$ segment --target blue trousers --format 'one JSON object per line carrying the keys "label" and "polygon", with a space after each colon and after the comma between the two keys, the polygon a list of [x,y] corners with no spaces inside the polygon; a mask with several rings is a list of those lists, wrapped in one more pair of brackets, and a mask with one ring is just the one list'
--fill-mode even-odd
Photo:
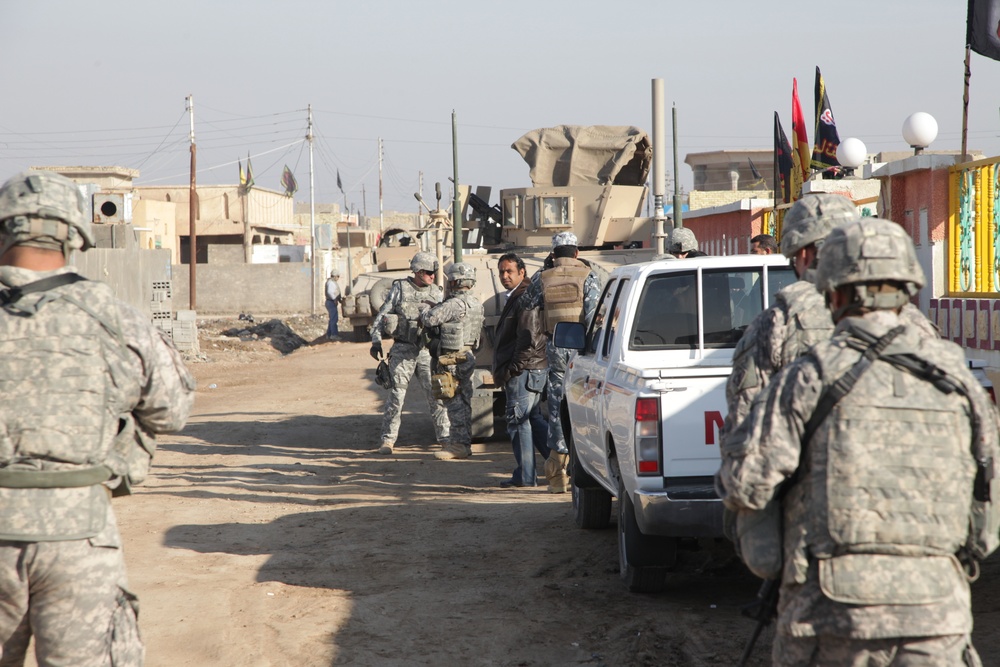
{"label": "blue trousers", "polygon": [[510,438],[517,467],[512,476],[512,482],[526,486],[536,486],[536,463],[534,453],[536,449],[541,455],[543,461],[548,458],[549,448],[547,444],[549,424],[546,416],[539,407],[547,379],[547,369],[524,370],[505,384],[507,432]]}
{"label": "blue trousers", "polygon": [[338,302],[327,299],[325,303],[329,316],[329,322],[326,334],[327,338],[339,335],[338,330],[338,322],[339,318],[338,307]]}

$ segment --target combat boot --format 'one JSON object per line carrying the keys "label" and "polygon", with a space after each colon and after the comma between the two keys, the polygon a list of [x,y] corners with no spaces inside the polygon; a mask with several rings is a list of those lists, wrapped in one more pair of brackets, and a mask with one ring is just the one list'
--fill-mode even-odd
{"label": "combat boot", "polygon": [[544,473],[548,483],[548,491],[551,493],[567,493],[570,489],[570,478],[566,471],[566,467],[569,461],[569,453],[558,453],[553,449],[544,463]]}
{"label": "combat boot", "polygon": [[435,458],[441,460],[455,460],[468,458],[471,454],[471,446],[455,444],[446,444],[443,449],[434,453]]}
{"label": "combat boot", "polygon": [[394,443],[390,441],[384,440],[378,450],[378,454],[388,455],[392,455],[394,447]]}

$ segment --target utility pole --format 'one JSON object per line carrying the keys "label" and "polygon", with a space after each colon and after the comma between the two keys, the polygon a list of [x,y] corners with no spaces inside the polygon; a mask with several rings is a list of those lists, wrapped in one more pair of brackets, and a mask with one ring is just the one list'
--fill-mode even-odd
{"label": "utility pole", "polygon": [[196,190],[196,148],[194,128],[194,112],[193,93],[187,97],[187,108],[190,118],[190,176],[189,199],[189,244],[190,248],[189,257],[190,266],[189,279],[189,310],[196,310],[196,280],[197,244],[196,215],[197,211]]}
{"label": "utility pole", "polygon": [[316,241],[315,218],[314,182],[313,125],[313,120],[311,108],[311,104],[307,106],[308,112],[308,128],[306,137],[308,141],[309,147],[310,185],[310,228],[311,250],[310,256],[311,280],[311,314],[316,315],[316,285],[317,281],[316,270],[316,256],[317,246]]}
{"label": "utility pole", "polygon": [[379,231],[380,237],[384,229],[383,193],[383,144],[380,136],[378,139],[378,161],[379,183]]}

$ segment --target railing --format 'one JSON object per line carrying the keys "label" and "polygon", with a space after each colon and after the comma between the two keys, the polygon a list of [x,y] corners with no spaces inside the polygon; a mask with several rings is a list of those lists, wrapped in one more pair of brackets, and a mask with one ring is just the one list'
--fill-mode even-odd
{"label": "railing", "polygon": [[948,276],[948,292],[956,297],[961,295],[1000,298],[1000,198],[1000,158],[989,158],[957,165],[949,169]]}

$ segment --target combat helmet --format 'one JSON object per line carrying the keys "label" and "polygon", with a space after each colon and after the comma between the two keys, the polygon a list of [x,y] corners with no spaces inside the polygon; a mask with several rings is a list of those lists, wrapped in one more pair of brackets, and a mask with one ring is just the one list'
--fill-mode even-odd
{"label": "combat helmet", "polygon": [[436,256],[428,252],[417,252],[412,258],[410,262],[410,270],[414,273],[418,271],[430,271],[436,273],[439,269]]}
{"label": "combat helmet", "polygon": [[698,243],[695,235],[692,230],[685,227],[679,227],[673,229],[670,234],[670,246],[668,251],[671,253],[684,253],[698,250]]}
{"label": "combat helmet", "polygon": [[[829,293],[845,285],[855,285],[855,300],[851,306],[873,309],[889,309],[901,307],[925,284],[925,276],[918,262],[912,241],[903,228],[893,221],[866,217],[831,230],[819,252],[816,279],[818,290]],[[899,289],[881,289],[886,283],[899,285]]]}
{"label": "combat helmet", "polygon": [[464,262],[453,262],[446,267],[445,273],[449,281],[459,287],[470,287],[474,286],[476,279],[476,274],[475,267],[468,263]]}
{"label": "combat helmet", "polygon": [[801,249],[813,244],[819,247],[834,227],[860,218],[856,208],[850,199],[841,195],[825,193],[808,194],[796,201],[785,216],[782,224],[780,249],[783,255],[790,259]]}
{"label": "combat helmet", "polygon": [[87,203],[79,187],[71,180],[54,172],[41,171],[37,172],[23,172],[12,177],[0,187],[0,232],[5,237],[1,252],[20,244],[52,249],[61,249],[67,257],[71,249],[87,250],[96,244],[87,210]]}

